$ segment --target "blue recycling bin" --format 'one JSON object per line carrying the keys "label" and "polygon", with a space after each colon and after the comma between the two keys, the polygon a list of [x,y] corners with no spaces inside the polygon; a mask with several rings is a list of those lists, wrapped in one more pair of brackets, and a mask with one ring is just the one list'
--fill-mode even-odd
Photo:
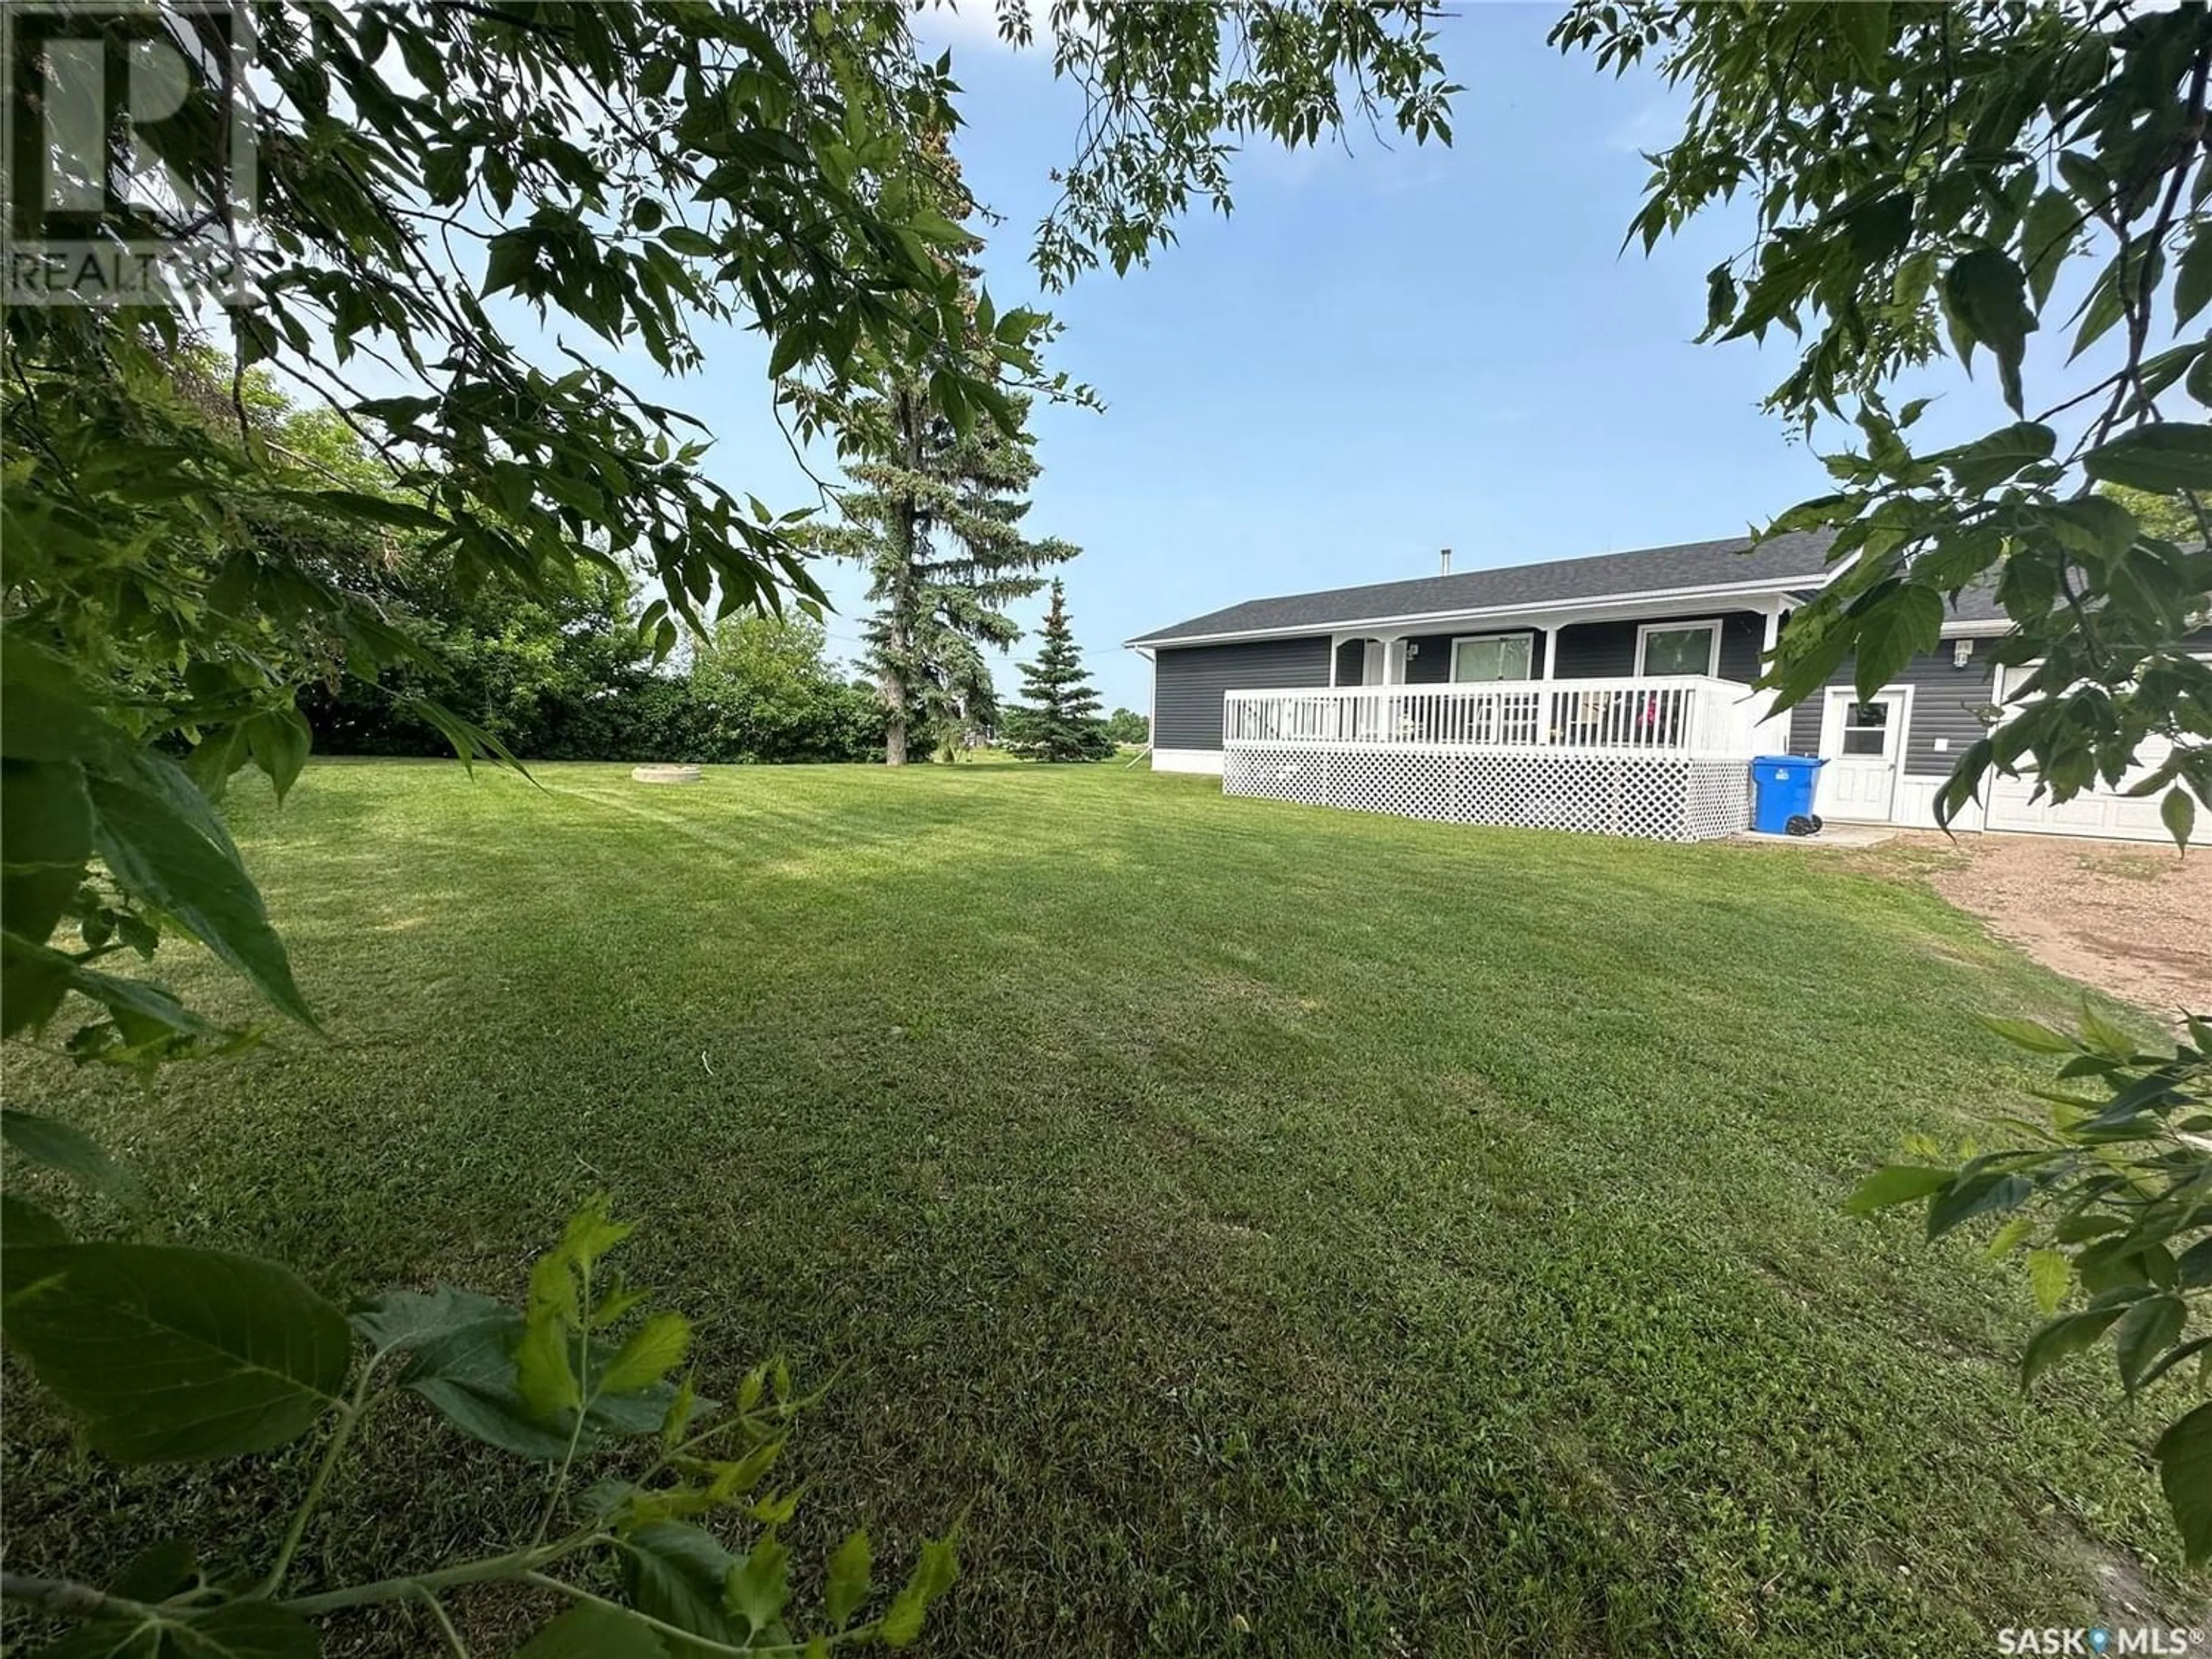
{"label": "blue recycling bin", "polygon": [[1827,763],[1823,759],[1796,756],[1764,756],[1753,761],[1753,828],[1761,833],[1784,834],[1790,817],[1812,814],[1818,770]]}

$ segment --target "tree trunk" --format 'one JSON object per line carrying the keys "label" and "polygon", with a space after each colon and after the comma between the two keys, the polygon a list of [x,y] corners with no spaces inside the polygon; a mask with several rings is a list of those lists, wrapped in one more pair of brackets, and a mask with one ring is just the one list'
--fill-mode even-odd
{"label": "tree trunk", "polygon": [[888,766],[899,767],[907,763],[907,726],[903,714],[893,714],[887,725],[886,732],[885,760]]}

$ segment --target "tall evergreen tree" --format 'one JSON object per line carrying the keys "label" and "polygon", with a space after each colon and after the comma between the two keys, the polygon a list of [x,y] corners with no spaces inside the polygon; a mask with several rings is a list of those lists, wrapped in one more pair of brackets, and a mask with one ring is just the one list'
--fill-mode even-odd
{"label": "tall evergreen tree", "polygon": [[1113,753],[1114,744],[1099,714],[1101,702],[1090,684],[1066,614],[1063,582],[1054,579],[1037,659],[1023,665],[1023,703],[1009,711],[1006,725],[1006,739],[1016,750],[1047,762],[1101,759]]}
{"label": "tall evergreen tree", "polygon": [[[969,400],[946,376],[882,372],[850,390],[832,392],[787,382],[784,398],[799,410],[802,429],[834,428],[852,488],[839,499],[842,522],[813,535],[813,544],[859,562],[869,574],[868,599],[878,608],[864,627],[867,665],[886,710],[886,763],[901,766],[915,749],[951,750],[964,735],[993,728],[999,713],[986,647],[1006,647],[1021,635],[1007,609],[1045,585],[1038,571],[1075,557],[1079,549],[1057,538],[1030,540],[1021,531],[1030,488],[1041,471],[1026,422],[1031,398],[1003,384],[994,388],[1002,419]],[[1030,313],[994,317],[972,258],[981,240],[963,233],[946,240],[939,257],[958,272],[979,339],[1035,326]],[[934,152],[935,181],[949,230],[975,210],[953,159],[940,143]],[[979,351],[973,362],[980,375],[996,376],[999,365]],[[1054,382],[1050,395],[1087,398]]]}
{"label": "tall evergreen tree", "polygon": [[[1044,586],[1039,570],[1076,556],[1077,548],[1059,539],[1030,540],[1022,532],[1028,489],[1040,471],[1027,430],[1010,438],[988,419],[975,421],[964,434],[921,383],[903,382],[855,398],[844,431],[848,445],[869,458],[848,462],[854,485],[840,501],[844,522],[821,533],[821,545],[860,563],[869,574],[868,599],[877,608],[864,627],[867,663],[887,713],[886,760],[894,766],[967,730],[993,726],[998,709],[986,647],[1010,646],[1021,634],[1007,610]],[[1025,416],[1029,400],[1014,397],[1015,409]]]}

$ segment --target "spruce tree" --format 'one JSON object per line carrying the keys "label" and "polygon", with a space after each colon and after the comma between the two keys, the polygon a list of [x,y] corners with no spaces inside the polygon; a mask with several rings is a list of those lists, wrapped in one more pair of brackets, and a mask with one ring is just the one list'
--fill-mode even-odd
{"label": "spruce tree", "polygon": [[1008,744],[1018,751],[1046,762],[1101,759],[1113,753],[1114,744],[1098,713],[1102,704],[1087,678],[1066,611],[1064,585],[1055,578],[1037,659],[1022,665],[1024,703],[1009,711],[1006,726]]}
{"label": "spruce tree", "polygon": [[[1007,647],[1021,635],[1007,610],[1045,585],[1038,571],[1075,557],[1079,549],[1060,539],[1029,540],[1021,531],[1030,488],[1041,471],[1026,422],[1031,398],[1003,385],[997,392],[1010,418],[1002,423],[971,402],[947,403],[945,376],[885,371],[853,389],[834,394],[787,383],[785,398],[800,409],[803,428],[834,427],[851,488],[838,499],[842,522],[812,535],[813,544],[860,563],[869,574],[866,663],[886,711],[886,763],[902,766],[912,753],[951,752],[964,737],[992,731],[999,713],[986,649]],[[991,367],[984,350],[996,323],[971,258],[982,243],[972,235],[944,251],[965,283],[979,370]],[[964,222],[974,210],[951,155],[939,148],[938,183],[948,222]]]}

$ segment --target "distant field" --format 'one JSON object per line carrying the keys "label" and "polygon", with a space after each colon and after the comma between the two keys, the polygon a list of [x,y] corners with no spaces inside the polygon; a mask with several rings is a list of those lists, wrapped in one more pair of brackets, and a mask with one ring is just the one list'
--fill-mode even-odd
{"label": "distant field", "polygon": [[[2078,1368],[2023,1401],[2010,1362],[2034,1316],[2015,1267],[1838,1211],[1854,1178],[1914,1129],[1955,1136],[2023,1077],[1969,1011],[2061,1012],[2075,994],[1928,896],[1787,848],[1670,847],[1406,822],[1223,799],[1212,781],[1102,768],[715,769],[700,787],[647,788],[613,766],[544,766],[543,787],[443,764],[319,764],[281,812],[247,787],[232,817],[330,1037],[282,1030],[258,1053],[165,1075],[156,1092],[40,1061],[13,1069],[11,1099],[78,1117],[149,1172],[155,1209],[191,1237],[281,1254],[337,1292],[441,1277],[507,1294],[574,1203],[601,1188],[641,1227],[630,1266],[700,1322],[711,1390],[772,1349],[835,1389],[793,1449],[807,1490],[799,1547],[864,1519],[886,1559],[971,1504],[963,1576],[927,1650],[950,1655],[1986,1654],[2002,1625],[2096,1623],[2131,1585],[2146,1617],[2203,1607],[2206,1583],[2183,1584],[2139,1433],[2085,1409],[2107,1395],[2102,1375]],[[161,1534],[270,1515],[269,1464],[174,1482],[89,1472],[26,1387],[8,1400],[9,1566],[87,1576]],[[398,1413],[374,1467],[343,1484],[296,1581],[475,1546],[514,1511],[514,1473]],[[475,1652],[503,1653],[529,1607],[498,1598],[460,1605]],[[405,1613],[350,1633],[350,1651],[428,1651]],[[243,1007],[221,975],[181,957],[171,976],[210,1004]]]}

